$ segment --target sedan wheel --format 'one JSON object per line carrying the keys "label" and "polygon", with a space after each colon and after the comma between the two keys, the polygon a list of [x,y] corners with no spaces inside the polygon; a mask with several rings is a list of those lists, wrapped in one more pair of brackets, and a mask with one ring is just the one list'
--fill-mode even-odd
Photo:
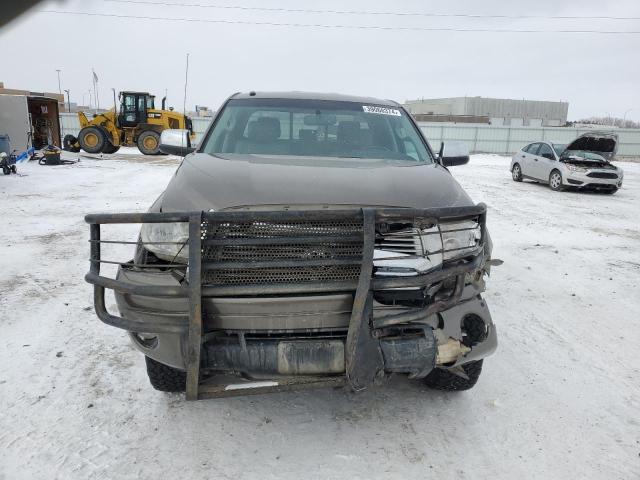
{"label": "sedan wheel", "polygon": [[557,170],[555,170],[551,172],[549,179],[549,185],[551,189],[555,191],[559,191],[562,190],[562,178],[561,173]]}
{"label": "sedan wheel", "polygon": [[515,163],[513,167],[512,172],[512,176],[513,180],[517,182],[521,182],[523,177],[522,176],[521,168],[519,164]]}

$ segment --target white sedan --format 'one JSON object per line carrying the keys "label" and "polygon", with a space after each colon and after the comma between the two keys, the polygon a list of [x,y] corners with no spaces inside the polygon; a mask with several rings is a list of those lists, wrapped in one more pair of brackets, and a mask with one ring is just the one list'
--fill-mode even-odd
{"label": "white sedan", "polygon": [[623,170],[611,164],[609,160],[613,158],[617,149],[617,136],[613,134],[590,132],[579,137],[568,145],[549,142],[536,142],[525,146],[512,157],[510,170],[514,181],[520,182],[524,179],[528,179],[548,183],[551,189],[558,191],[568,187],[590,190],[599,190],[608,193],[614,193],[622,186],[623,176]]}

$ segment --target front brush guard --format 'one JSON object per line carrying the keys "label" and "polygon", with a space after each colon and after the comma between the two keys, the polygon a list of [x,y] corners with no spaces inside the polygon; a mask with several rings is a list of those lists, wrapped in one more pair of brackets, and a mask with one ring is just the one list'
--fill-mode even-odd
{"label": "front brush guard", "polygon": [[[373,384],[384,374],[385,361],[378,335],[383,328],[419,321],[459,303],[465,283],[465,276],[485,266],[484,245],[486,238],[486,205],[479,204],[474,206],[427,209],[392,208],[372,208],[312,211],[232,211],[177,213],[111,214],[90,214],[84,218],[90,225],[90,243],[91,247],[90,270],[85,277],[86,281],[94,285],[94,302],[96,313],[104,323],[133,332],[187,334],[187,374],[186,393],[189,400],[203,398],[276,391],[315,386],[338,385],[346,381],[356,391],[362,390]],[[346,377],[299,377],[255,387],[226,389],[218,385],[200,384],[200,361],[203,339],[202,310],[202,297],[337,292],[353,291],[354,299],[345,348]],[[362,256],[359,260],[360,272],[358,281],[312,282],[284,284],[261,284],[230,286],[202,285],[203,272],[212,266],[202,261],[203,223],[208,222],[281,222],[348,219],[362,221]],[[100,263],[113,263],[101,259],[101,238],[100,225],[127,223],[166,223],[184,222],[189,224],[189,256],[186,280],[181,286],[142,286],[116,280],[100,275]],[[373,266],[376,226],[393,222],[437,226],[444,222],[457,222],[476,218],[480,226],[482,236],[475,249],[462,260],[449,264],[445,263],[434,271],[410,277],[374,277]],[[152,324],[139,322],[110,314],[105,305],[105,288],[133,295],[165,297],[187,297],[190,305],[188,323],[172,317],[160,318]],[[439,300],[424,308],[373,319],[373,291],[412,287],[425,287],[455,276],[455,287],[448,298]],[[318,265],[318,259],[296,261],[296,266]],[[268,244],[270,239],[256,238],[251,244]],[[327,265],[335,265],[337,260],[327,259]],[[145,268],[149,265],[133,265],[134,268]]]}

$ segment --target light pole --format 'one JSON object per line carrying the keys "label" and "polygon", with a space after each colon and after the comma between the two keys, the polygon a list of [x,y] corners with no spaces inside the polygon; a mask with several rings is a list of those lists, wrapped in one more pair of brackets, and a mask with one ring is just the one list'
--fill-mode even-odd
{"label": "light pole", "polygon": [[62,95],[61,85],[60,74],[61,70],[60,69],[56,69],[57,75],[58,80],[59,94]]}
{"label": "light pole", "polygon": [[68,111],[70,114],[70,90],[68,89],[63,90],[66,92],[67,96],[67,101]]}

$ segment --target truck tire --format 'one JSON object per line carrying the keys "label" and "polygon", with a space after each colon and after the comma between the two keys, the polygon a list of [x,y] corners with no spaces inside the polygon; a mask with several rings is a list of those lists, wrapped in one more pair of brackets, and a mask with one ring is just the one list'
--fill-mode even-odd
{"label": "truck tire", "polygon": [[154,389],[165,392],[184,392],[186,387],[186,372],[170,367],[145,356],[147,372],[150,382]]}
{"label": "truck tire", "polygon": [[483,359],[465,364],[461,366],[468,377],[467,379],[443,369],[436,368],[424,378],[427,386],[433,389],[448,391],[462,391],[471,389],[477,382],[482,370]]}
{"label": "truck tire", "polygon": [[108,140],[102,131],[98,127],[90,126],[82,129],[79,134],[78,138],[78,142],[83,150],[88,153],[101,153]]}
{"label": "truck tire", "polygon": [[63,150],[75,153],[80,152],[80,146],[78,142],[78,140],[74,135],[68,134],[63,139]]}
{"label": "truck tire", "polygon": [[148,155],[156,155],[160,153],[159,144],[160,146],[160,134],[152,130],[148,130],[143,132],[138,136],[137,143],[138,148],[143,154]]}

